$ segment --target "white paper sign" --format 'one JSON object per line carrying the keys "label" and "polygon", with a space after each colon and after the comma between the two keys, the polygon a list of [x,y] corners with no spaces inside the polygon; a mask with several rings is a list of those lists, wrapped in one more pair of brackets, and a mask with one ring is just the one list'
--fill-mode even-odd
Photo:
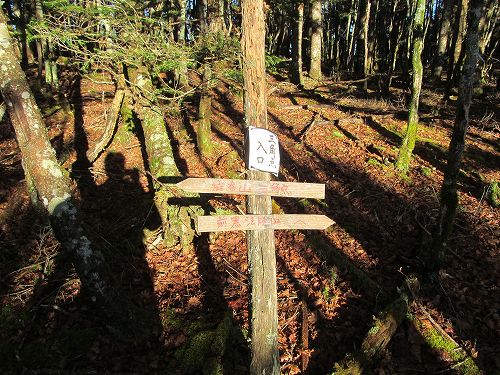
{"label": "white paper sign", "polygon": [[265,129],[254,127],[248,127],[248,168],[251,170],[255,170],[267,172],[274,174],[276,176],[278,175],[280,162],[279,143],[277,135]]}

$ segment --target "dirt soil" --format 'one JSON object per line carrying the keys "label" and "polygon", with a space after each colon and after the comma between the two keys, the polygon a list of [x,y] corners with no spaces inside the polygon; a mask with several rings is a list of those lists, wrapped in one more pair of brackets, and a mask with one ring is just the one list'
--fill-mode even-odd
{"label": "dirt soil", "polygon": [[[104,74],[80,79],[69,73],[62,78],[62,91],[72,107],[71,115],[56,107],[56,97],[38,95],[39,103],[46,113],[48,132],[60,160],[74,179],[74,194],[84,214],[84,224],[97,246],[102,249],[116,280],[145,315],[138,324],[148,332],[141,339],[128,332],[116,332],[80,293],[80,283],[46,222],[29,201],[19,153],[11,126],[5,118],[0,125],[0,367],[3,373],[208,373],[211,368],[221,368],[225,374],[248,373],[249,288],[245,234],[240,231],[198,236],[191,251],[163,247],[154,209],[151,179],[145,169],[142,141],[121,123],[112,143],[93,165],[86,164],[84,156],[101,135],[115,88]],[[408,178],[401,178],[393,167],[405,122],[408,93],[396,88],[389,99],[380,99],[374,92],[365,97],[352,85],[326,81],[319,86],[300,91],[280,77],[269,77],[269,128],[278,135],[281,146],[280,181],[325,183],[326,200],[279,198],[274,206],[276,212],[325,214],[336,222],[326,231],[276,231],[280,363],[282,374],[331,374],[335,363],[358,350],[375,317],[395,297],[406,276],[422,270],[418,251],[427,245],[439,210],[439,194],[453,122],[454,101],[443,102],[440,93],[423,88],[419,137]],[[493,181],[500,182],[499,93],[490,92],[474,100],[459,188],[460,205],[444,266],[430,278],[422,278],[417,304],[411,304],[409,318],[404,321],[371,372],[375,374],[413,374],[464,373],[449,353],[431,347],[411,321],[439,326],[471,356],[485,375],[500,372],[499,210],[488,199]],[[233,82],[221,80],[213,91],[213,139],[216,145],[213,157],[201,158],[196,147],[196,98],[164,115],[182,176],[244,178],[243,147],[243,110],[241,88]],[[242,196],[205,195],[200,200],[208,213],[244,212],[245,202]],[[362,271],[363,279],[345,264]],[[224,344],[215,345],[221,336]]]}

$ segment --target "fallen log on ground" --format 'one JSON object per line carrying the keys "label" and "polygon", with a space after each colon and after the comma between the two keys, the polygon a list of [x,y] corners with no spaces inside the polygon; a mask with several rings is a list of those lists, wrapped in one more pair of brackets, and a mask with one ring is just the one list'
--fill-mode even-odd
{"label": "fallen log on ground", "polygon": [[338,375],[360,375],[364,373],[369,373],[374,362],[378,359],[389,343],[398,327],[405,317],[408,310],[408,297],[403,293],[381,313],[375,320],[362,343],[360,351],[353,356],[348,355],[345,359],[335,365],[333,374]]}
{"label": "fallen log on ground", "polygon": [[87,152],[87,157],[90,163],[94,162],[106,148],[110,143],[114,134],[118,120],[123,101],[125,94],[124,82],[124,78],[123,74],[119,76],[118,82],[118,86],[112,103],[107,116],[104,132],[96,143],[93,149]]}

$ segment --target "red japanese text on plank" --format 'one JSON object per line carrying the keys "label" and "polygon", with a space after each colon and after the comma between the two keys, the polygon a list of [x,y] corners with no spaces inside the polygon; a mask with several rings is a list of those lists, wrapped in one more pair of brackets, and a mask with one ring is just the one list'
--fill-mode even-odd
{"label": "red japanese text on plank", "polygon": [[273,193],[277,194],[281,194],[286,195],[288,192],[288,185],[280,184],[276,183],[272,183],[271,185],[271,189]]}
{"label": "red japanese text on plank", "polygon": [[222,216],[217,219],[217,226],[219,229],[224,228],[226,228],[228,223],[227,218],[226,218]]}

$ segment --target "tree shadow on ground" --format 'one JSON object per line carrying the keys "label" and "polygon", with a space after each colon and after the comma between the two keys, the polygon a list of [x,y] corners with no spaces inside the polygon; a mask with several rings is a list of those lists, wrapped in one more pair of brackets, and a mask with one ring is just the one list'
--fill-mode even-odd
{"label": "tree shadow on ground", "polygon": [[[247,343],[243,336],[241,328],[237,324],[225,296],[224,287],[226,280],[221,268],[220,260],[216,263],[210,250],[210,240],[208,234],[203,233],[194,238],[193,246],[194,250],[193,257],[200,280],[200,293],[191,297],[187,302],[187,307],[181,307],[182,313],[177,316],[183,321],[185,326],[178,332],[169,334],[174,336],[179,334],[187,340],[178,350],[173,361],[168,368],[175,371],[187,374],[210,372],[228,374],[244,374],[248,372],[250,357]],[[182,197],[169,199],[170,204],[182,205],[186,206],[193,205],[201,206],[205,214],[215,212],[214,207],[210,204],[208,196],[203,194],[197,197],[187,198]],[[191,123],[191,117],[196,117],[196,112],[183,107],[182,114],[182,125],[192,140],[196,140],[196,133]],[[177,145],[174,149],[174,155],[176,159],[181,157],[179,147],[180,140],[176,138],[171,126],[167,126],[167,131],[173,144]],[[196,148],[195,153],[199,162],[203,165],[206,174],[212,177],[214,173]],[[234,205],[234,200],[228,198],[215,196],[211,199],[219,199]],[[189,169],[185,168],[180,168],[181,175],[185,175]],[[164,300],[170,300],[171,296],[165,295],[159,297]],[[190,257],[190,250],[187,250],[185,256]]]}
{"label": "tree shadow on ground", "polygon": [[140,371],[149,367],[152,361],[165,361],[162,345],[157,341],[161,330],[149,268],[145,261],[141,238],[145,219],[152,205],[152,196],[143,191],[138,182],[138,170],[126,170],[124,155],[110,153],[105,160],[107,180],[103,184],[87,191],[80,203],[83,212],[84,224],[94,245],[102,251],[113,280],[128,298],[133,297],[122,306],[116,306],[116,310],[132,308],[137,321],[133,323],[138,329],[123,331],[120,325],[98,310],[89,300],[84,291],[80,291],[79,283],[71,265],[71,259],[62,251],[44,268],[44,272],[38,279],[32,298],[26,305],[27,310],[21,314],[25,320],[22,331],[17,333],[19,341],[14,348],[18,363],[12,364],[10,371],[17,369],[28,371],[73,371],[77,370],[108,371]]}
{"label": "tree shadow on ground", "polygon": [[[400,283],[402,276],[397,270],[401,267],[408,271],[415,268],[415,263],[407,264],[408,257],[413,259],[417,254],[422,242],[421,235],[414,228],[419,228],[417,216],[428,215],[428,209],[419,215],[418,209],[410,210],[409,215],[403,213],[413,205],[377,183],[372,182],[367,174],[352,170],[350,166],[327,160],[319,155],[315,150],[306,145],[306,149],[310,155],[314,155],[314,163],[318,165],[317,170],[332,171],[340,185],[329,185],[330,190],[326,202],[329,208],[321,210],[337,221],[340,226],[360,242],[366,251],[378,260],[378,265],[375,269],[368,271],[377,273],[375,279],[381,281],[383,285],[391,284],[395,287]],[[300,173],[301,179],[313,182],[323,182],[314,177],[317,173],[300,162],[283,153],[283,164],[289,169]],[[495,279],[495,273],[494,268],[489,267],[483,280]],[[474,336],[473,330],[464,334],[455,326],[460,337],[465,338]],[[481,352],[487,352],[488,342],[478,342]],[[443,314],[448,317],[452,309],[449,305],[443,307]],[[280,129],[288,129],[287,125],[276,120]],[[474,233],[473,227],[467,226],[464,231],[470,233]],[[436,201],[426,203],[432,207]],[[435,287],[431,287],[431,293],[435,293]],[[481,359],[488,356],[480,354]],[[316,359],[312,358],[311,367]],[[292,205],[292,209],[296,210],[296,205]],[[427,194],[423,189],[421,194]],[[400,258],[398,254],[405,255]],[[343,209],[339,207],[348,207]]]}

